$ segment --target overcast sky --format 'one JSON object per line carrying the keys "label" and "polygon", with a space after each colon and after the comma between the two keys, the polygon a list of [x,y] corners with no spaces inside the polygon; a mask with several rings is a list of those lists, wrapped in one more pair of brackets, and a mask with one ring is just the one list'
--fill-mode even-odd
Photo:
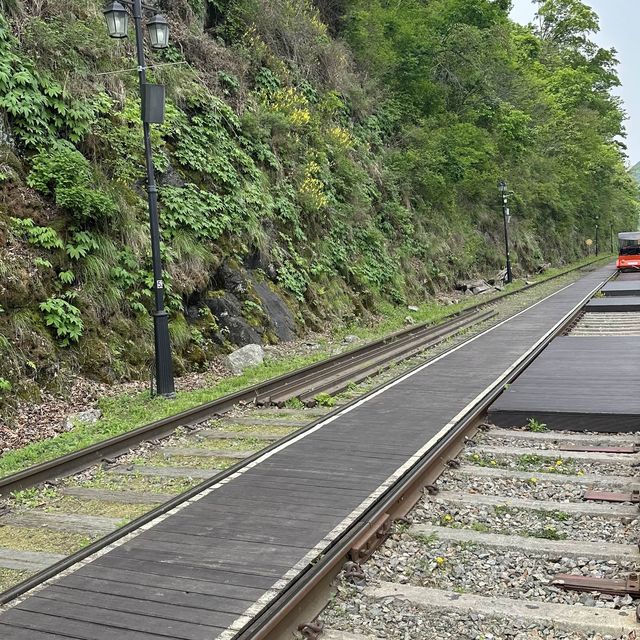
{"label": "overcast sky", "polygon": [[[592,7],[600,18],[600,33],[593,38],[600,46],[617,50],[620,63],[618,70],[622,85],[616,91],[623,99],[629,119],[626,123],[628,153],[631,165],[640,161],[640,0],[583,0],[584,3]],[[523,24],[531,22],[536,10],[531,0],[512,0],[514,7],[511,15],[514,20]]]}

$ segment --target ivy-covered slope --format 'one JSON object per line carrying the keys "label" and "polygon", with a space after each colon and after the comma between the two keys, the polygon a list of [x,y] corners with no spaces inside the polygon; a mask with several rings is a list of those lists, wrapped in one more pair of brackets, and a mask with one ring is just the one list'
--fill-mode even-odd
{"label": "ivy-covered slope", "polygon": [[[153,128],[172,334],[178,372],[205,366],[209,357],[236,342],[275,342],[299,332],[378,311],[386,305],[420,301],[460,279],[502,267],[501,215],[497,201],[496,180],[506,178],[511,190],[512,234],[517,271],[532,269],[540,262],[558,263],[581,256],[596,219],[621,229],[637,226],[636,186],[626,173],[621,145],[622,111],[609,89],[617,83],[612,52],[597,49],[587,38],[597,27],[597,18],[577,0],[541,1],[541,28],[536,33],[508,21],[509,0],[315,0],[157,0],[172,25],[172,47],[163,53],[149,52],[152,80],[167,85],[167,122]],[[76,370],[107,380],[147,377],[151,358],[151,276],[142,148],[133,41],[109,41],[98,0],[0,0],[0,109],[3,113],[0,154],[0,389],[5,399],[63,379]]]}

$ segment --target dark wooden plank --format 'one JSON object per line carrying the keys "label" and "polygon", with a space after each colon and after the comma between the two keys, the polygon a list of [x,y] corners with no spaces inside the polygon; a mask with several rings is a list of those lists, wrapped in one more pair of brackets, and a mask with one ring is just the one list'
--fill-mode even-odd
{"label": "dark wooden plank", "polygon": [[241,481],[226,485],[218,490],[222,498],[241,498],[248,494],[246,490],[250,489],[252,499],[262,501],[263,499],[271,502],[284,504],[317,507],[323,509],[328,507],[338,509],[362,499],[369,494],[364,491],[349,493],[344,493],[339,489],[325,488],[319,489],[310,488],[306,490],[301,487],[297,489],[271,486],[262,483],[257,487],[248,473]]}
{"label": "dark wooden plank", "polygon": [[61,640],[69,638],[69,639],[76,640],[79,636],[62,635],[39,631],[36,630],[16,627],[6,624],[0,623],[0,637],[3,640]]}
{"label": "dark wooden plank", "polygon": [[614,280],[606,284],[601,290],[606,297],[615,296],[636,296],[640,295],[640,279],[632,281]]}
{"label": "dark wooden plank", "polygon": [[[128,639],[131,633],[142,633],[160,636],[177,640],[211,640],[211,636],[219,632],[220,628],[193,623],[189,623],[146,615],[128,613],[120,611],[114,616],[114,611],[98,606],[85,606],[52,599],[45,599],[39,593],[21,602],[21,608],[33,614],[40,614],[62,618],[66,621],[88,622],[97,626],[101,629],[110,627],[124,630],[124,636]],[[103,640],[98,631],[94,640]]]}
{"label": "dark wooden plank", "polygon": [[35,632],[42,631],[53,634],[56,638],[72,638],[80,640],[166,640],[167,636],[163,633],[153,634],[135,631],[116,625],[116,619],[113,625],[107,624],[97,624],[81,620],[68,619],[55,615],[37,613],[31,610],[26,605],[34,598],[29,598],[18,607],[14,607],[3,613],[0,622],[0,637],[4,640],[7,624],[10,628],[18,628]]}
{"label": "dark wooden plank", "polygon": [[292,526],[293,521],[304,527],[319,526],[334,526],[344,518],[344,513],[324,515],[313,512],[308,508],[295,505],[285,508],[278,503],[250,501],[246,500],[240,501],[230,499],[208,504],[200,510],[186,510],[181,515],[181,522],[187,522],[189,518],[196,522],[216,520],[221,523],[236,522],[240,520],[239,516],[245,516],[248,512],[252,513],[255,517],[259,517],[261,522],[285,526]]}
{"label": "dark wooden plank", "polygon": [[168,519],[153,529],[153,539],[157,534],[170,533],[198,536],[202,536],[212,540],[226,539],[249,542],[298,546],[307,545],[318,538],[318,531],[323,531],[324,527],[316,525],[309,527],[303,527],[299,521],[292,519],[286,521],[268,523],[262,522],[258,525],[254,522],[217,522],[213,519],[204,520],[191,518],[178,520]]}
{"label": "dark wooden plank", "polygon": [[344,515],[344,509],[305,504],[304,502],[284,502],[280,500],[256,499],[247,497],[243,498],[216,491],[215,501],[199,501],[203,504],[195,503],[190,507],[189,512],[195,514],[209,511],[211,508],[222,507],[221,511],[225,511],[228,506],[231,512],[240,511],[241,513],[266,514],[281,513],[285,515],[298,515],[302,519],[306,518],[311,520],[318,516],[340,517]]}
{"label": "dark wooden plank", "polygon": [[[189,536],[182,536],[184,541],[165,541],[144,536],[131,541],[127,546],[132,550],[140,549],[155,550],[159,553],[165,552],[179,554],[185,557],[200,558],[204,561],[226,561],[239,566],[266,566],[285,567],[289,566],[289,557],[298,551],[296,547],[270,545],[258,543],[248,543],[228,539],[224,545],[207,545],[204,541],[199,544]],[[185,544],[189,545],[186,549]]]}
{"label": "dark wooden plank", "polygon": [[[104,578],[90,578],[76,574],[72,574],[61,589],[79,590],[81,594],[90,593],[125,597],[133,601],[141,600],[157,603],[168,603],[173,607],[199,608],[211,611],[231,612],[237,614],[244,612],[253,601],[253,599],[246,600],[221,596],[217,593],[209,594],[198,593],[192,590],[192,581],[183,581],[184,589],[169,588],[158,585],[140,585],[139,582],[105,580]],[[42,592],[43,598],[51,591],[47,589]],[[139,611],[141,606],[147,606],[137,603],[135,611]]]}
{"label": "dark wooden plank", "polygon": [[603,337],[569,337],[557,338],[508,390],[504,392],[489,410],[489,419],[499,426],[522,426],[531,418],[547,423],[548,428],[602,431],[637,430],[640,425],[640,396],[637,392],[637,363],[640,356],[640,341],[634,337],[607,336]]}
{"label": "dark wooden plank", "polygon": [[228,552],[231,545],[237,544],[239,549],[250,547],[252,551],[257,548],[257,553],[261,555],[260,549],[267,547],[275,552],[275,548],[283,548],[277,555],[285,555],[297,549],[305,550],[314,545],[323,536],[318,534],[318,529],[311,531],[301,531],[296,535],[291,535],[284,539],[283,531],[274,531],[270,540],[259,540],[257,535],[244,537],[233,530],[224,531],[211,527],[207,529],[203,527],[188,531],[178,525],[173,531],[161,530],[153,528],[146,539],[159,542],[174,543],[181,545],[188,545],[193,548],[203,547],[208,550],[216,547],[224,549],[224,553]]}
{"label": "dark wooden plank", "polygon": [[[206,627],[222,628],[231,624],[247,607],[238,606],[242,601],[218,600],[208,608],[202,596],[191,598],[184,594],[181,602],[174,602],[171,598],[177,596],[177,592],[167,591],[161,600],[138,597],[145,593],[140,587],[125,589],[112,588],[115,583],[111,583],[112,589],[95,592],[95,581],[84,580],[87,584],[93,586],[93,590],[81,585],[77,588],[54,585],[38,594],[39,598],[53,600],[56,607],[61,603],[106,609],[117,614],[139,613],[143,609],[146,616],[163,619],[172,622],[185,622]],[[211,624],[214,619],[216,624]]]}
{"label": "dark wooden plank", "polygon": [[629,312],[635,312],[640,311],[640,296],[626,296],[620,295],[601,298],[595,298],[589,301],[585,308],[590,312],[618,312],[622,311]]}
{"label": "dark wooden plank", "polygon": [[[274,583],[274,577],[253,573],[241,573],[180,564],[172,561],[144,560],[136,560],[129,557],[124,558],[109,554],[109,556],[101,556],[75,573],[111,580],[144,585],[154,585],[181,590],[189,590],[204,594],[217,594],[228,597],[241,598],[247,595],[256,600],[258,592],[269,589]],[[101,560],[109,566],[101,564]]]}
{"label": "dark wooden plank", "polygon": [[[165,549],[162,553],[166,565],[180,567],[181,569],[188,568],[195,570],[200,569],[207,571],[221,571],[241,574],[249,576],[259,576],[272,578],[272,583],[282,575],[283,567],[278,565],[262,563],[258,565],[245,562],[239,562],[232,558],[221,559],[217,558],[205,558],[196,554],[188,554]],[[159,554],[151,544],[147,546],[128,550],[121,547],[111,552],[117,558],[141,562],[150,562],[157,558]]]}

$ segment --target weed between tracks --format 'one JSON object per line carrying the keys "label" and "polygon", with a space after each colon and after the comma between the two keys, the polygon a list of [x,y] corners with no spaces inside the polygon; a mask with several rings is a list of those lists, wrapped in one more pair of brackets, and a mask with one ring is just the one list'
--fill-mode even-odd
{"label": "weed between tracks", "polygon": [[11,525],[0,526],[0,547],[21,551],[33,551],[64,554],[68,555],[82,548],[100,536],[91,537],[86,535],[65,531],[56,531],[43,528],[39,529],[19,527]]}
{"label": "weed between tracks", "polygon": [[187,478],[167,478],[148,476],[142,474],[124,475],[97,470],[90,479],[78,478],[72,478],[64,482],[66,486],[109,490],[116,491],[127,491],[148,493],[175,494],[183,493],[201,482],[197,479]]}
{"label": "weed between tracks", "polygon": [[7,590],[16,584],[27,579],[31,574],[32,576],[34,572],[4,568],[0,568],[0,592]]}
{"label": "weed between tracks", "polygon": [[516,469],[520,471],[550,473],[565,475],[582,475],[585,473],[576,467],[576,462],[570,458],[563,458],[559,457],[555,460],[535,454],[525,454],[515,457],[473,453],[466,455],[466,459],[476,465],[482,467],[509,469]]}

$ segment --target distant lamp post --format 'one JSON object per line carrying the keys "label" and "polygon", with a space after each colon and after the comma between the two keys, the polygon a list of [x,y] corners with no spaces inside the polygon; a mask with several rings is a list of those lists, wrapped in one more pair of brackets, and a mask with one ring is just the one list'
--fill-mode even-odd
{"label": "distant lamp post", "polygon": [[510,284],[512,281],[512,275],[509,244],[508,229],[508,225],[510,218],[510,214],[508,206],[507,185],[505,181],[501,180],[498,184],[499,194],[500,192],[503,214],[506,260],[506,274],[505,283]]}
{"label": "distant lamp post", "polygon": [[599,227],[598,222],[599,218],[597,215],[595,219],[596,220],[595,229],[595,254],[597,258],[599,254]]}
{"label": "distant lamp post", "polygon": [[116,39],[122,39],[128,36],[129,14],[134,18],[139,80],[142,105],[142,116],[147,176],[147,186],[151,239],[155,305],[154,317],[156,391],[160,396],[171,397],[175,395],[168,316],[164,303],[164,286],[160,247],[160,234],[156,184],[150,133],[150,124],[164,122],[164,86],[146,83],[146,63],[144,53],[144,38],[142,24],[143,12],[151,16],[147,23],[150,44],[153,49],[163,49],[168,46],[169,36],[169,26],[165,18],[154,9],[138,0],[114,0],[105,7],[104,12],[109,36]]}

